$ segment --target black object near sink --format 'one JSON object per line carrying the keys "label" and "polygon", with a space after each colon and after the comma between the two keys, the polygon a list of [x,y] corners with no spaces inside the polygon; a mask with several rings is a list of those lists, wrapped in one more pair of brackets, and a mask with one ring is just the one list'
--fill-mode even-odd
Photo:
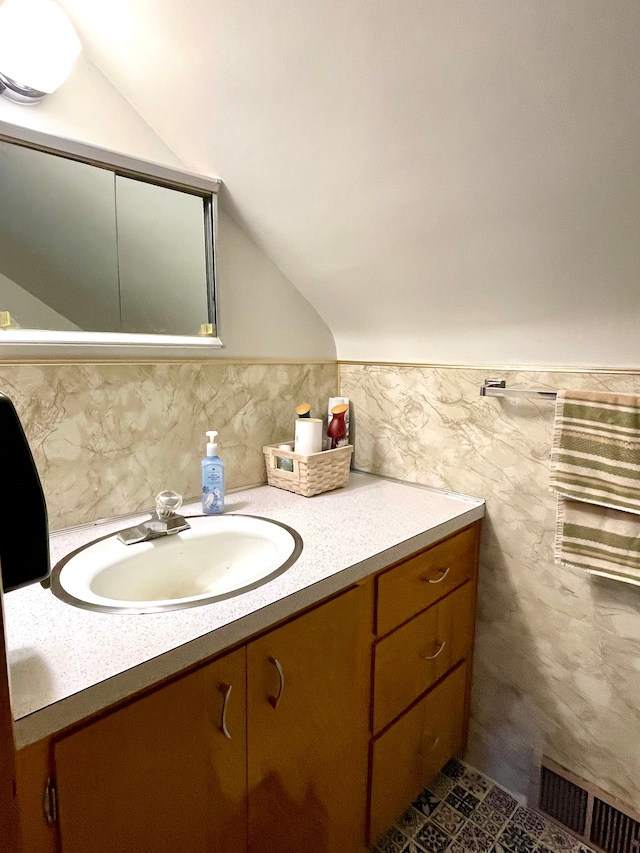
{"label": "black object near sink", "polygon": [[12,401],[0,391],[0,446],[4,460],[1,478],[2,484],[0,491],[0,564],[4,592],[48,578],[50,572],[48,522],[45,498],[40,480],[27,439]]}

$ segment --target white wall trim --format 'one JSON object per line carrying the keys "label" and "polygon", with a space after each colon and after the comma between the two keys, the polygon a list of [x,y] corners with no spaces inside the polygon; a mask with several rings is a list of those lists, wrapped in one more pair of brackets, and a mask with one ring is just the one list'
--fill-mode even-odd
{"label": "white wall trim", "polygon": [[119,361],[135,358],[180,359],[184,358],[206,360],[224,346],[219,338],[204,338],[188,336],[107,333],[7,330],[0,333],[0,361],[6,362],[21,361],[48,361],[55,358],[83,361],[89,361],[105,359]]}
{"label": "white wall trim", "polygon": [[153,161],[148,161],[68,137],[60,136],[0,121],[0,140],[21,145],[65,157],[82,161],[98,167],[108,167],[130,175],[149,177],[174,187],[189,188],[217,194],[222,183],[221,179],[208,177],[182,169],[175,168]]}

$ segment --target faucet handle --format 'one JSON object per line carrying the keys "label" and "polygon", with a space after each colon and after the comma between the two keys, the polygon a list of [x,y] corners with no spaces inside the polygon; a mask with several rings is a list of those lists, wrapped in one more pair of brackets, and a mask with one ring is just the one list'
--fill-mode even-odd
{"label": "faucet handle", "polygon": [[170,490],[166,490],[159,493],[156,497],[156,513],[159,519],[165,520],[170,518],[175,515],[182,506],[183,500],[182,495]]}

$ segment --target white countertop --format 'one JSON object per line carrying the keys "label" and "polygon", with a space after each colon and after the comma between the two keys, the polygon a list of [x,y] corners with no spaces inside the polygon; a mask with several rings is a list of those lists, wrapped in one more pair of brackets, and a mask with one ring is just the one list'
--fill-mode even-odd
{"label": "white countertop", "polygon": [[[484,501],[353,472],[347,487],[308,499],[268,486],[228,494],[224,511],[257,515],[281,521],[298,531],[304,542],[302,554],[288,571],[254,590],[220,602],[189,609],[142,615],[119,615],[86,611],[62,602],[37,583],[5,595],[7,645],[17,746],[29,744],[230,646],[482,517]],[[136,523],[122,519],[55,535],[51,538],[52,566],[66,554],[93,539]],[[199,504],[183,507],[184,514],[200,512]]]}

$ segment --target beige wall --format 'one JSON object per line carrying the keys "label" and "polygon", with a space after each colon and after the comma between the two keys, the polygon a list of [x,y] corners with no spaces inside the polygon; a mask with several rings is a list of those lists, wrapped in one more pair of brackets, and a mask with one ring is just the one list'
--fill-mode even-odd
{"label": "beige wall", "polygon": [[340,359],[486,364],[640,365],[636,334],[640,315],[640,200],[638,80],[640,76],[640,4],[635,0],[405,0],[401,3],[369,0],[362,15],[362,0],[324,0],[320,3],[220,0],[154,4],[147,0],[112,0],[107,4],[64,0],[94,61],[189,168],[221,173],[239,222],[321,314],[335,335]]}
{"label": "beige wall", "polygon": [[204,363],[142,365],[36,365],[0,366],[0,389],[11,397],[20,415],[43,483],[52,530],[154,506],[156,492],[169,488],[191,498],[200,494],[200,462],[206,452],[206,430],[217,429],[229,489],[263,483],[266,479],[262,445],[292,439],[296,404],[309,400],[316,411],[326,411],[327,399],[337,391],[336,363],[241,364],[208,362]]}
{"label": "beige wall", "polygon": [[[356,467],[389,476],[479,496],[488,501],[482,547],[471,733],[468,756],[471,763],[517,793],[527,794],[537,751],[541,751],[640,810],[640,589],[614,581],[598,579],[553,564],[552,558],[556,503],[548,488],[548,457],[552,433],[553,403],[540,401],[481,398],[478,391],[488,372],[478,369],[341,364],[340,393],[351,397]],[[515,387],[592,389],[640,394],[640,375],[627,375],[495,370],[491,373]]]}
{"label": "beige wall", "polygon": [[46,97],[40,104],[29,106],[15,104],[5,99],[0,99],[0,120],[23,127],[74,139],[126,153],[131,156],[180,167],[180,160],[145,122],[92,62],[85,53],[81,53],[68,80],[54,93]]}

